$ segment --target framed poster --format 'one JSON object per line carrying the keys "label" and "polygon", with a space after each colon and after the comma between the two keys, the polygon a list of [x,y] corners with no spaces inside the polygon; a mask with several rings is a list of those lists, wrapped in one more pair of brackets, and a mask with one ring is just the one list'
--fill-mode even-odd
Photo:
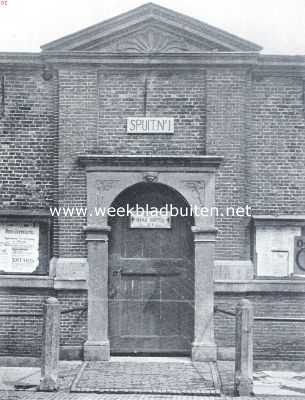
{"label": "framed poster", "polygon": [[39,265],[39,224],[35,223],[6,223],[0,223],[0,271],[7,273],[33,273]]}

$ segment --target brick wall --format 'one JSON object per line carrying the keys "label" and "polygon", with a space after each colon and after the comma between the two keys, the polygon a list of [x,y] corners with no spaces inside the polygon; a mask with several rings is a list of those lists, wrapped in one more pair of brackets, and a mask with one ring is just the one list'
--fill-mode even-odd
{"label": "brick wall", "polygon": [[[97,151],[110,154],[173,154],[177,155],[196,154],[204,154],[205,148],[205,123],[206,112],[205,73],[188,71],[166,71],[162,72],[152,71],[148,72],[138,71],[128,72],[104,72],[99,75],[99,118],[98,135],[99,141]],[[168,116],[175,118],[175,135],[126,135],[126,117],[145,116],[144,97],[146,96],[146,117],[155,116],[159,117]]]}
{"label": "brick wall", "polygon": [[[226,207],[237,207],[246,205],[246,138],[248,118],[248,90],[250,78],[246,68],[210,68],[207,73],[207,123],[206,146],[207,154],[223,156],[224,160],[216,176],[216,205],[225,213]],[[245,218],[218,215],[216,219],[216,224],[219,231],[216,246],[216,259],[249,259],[249,250],[246,245],[248,238],[247,222]]]}
{"label": "brick wall", "polygon": [[[246,68],[210,68],[206,71],[135,71],[127,72],[105,71],[99,72],[94,68],[68,68],[60,69],[58,83],[56,76],[50,81],[43,81],[40,70],[25,71],[9,69],[5,74],[5,90],[6,94],[5,117],[0,119],[1,146],[4,156],[0,161],[0,174],[2,181],[0,206],[4,208],[47,208],[54,203],[63,206],[86,206],[86,185],[84,169],[77,164],[77,156],[84,153],[159,154],[222,154],[225,158],[217,176],[216,191],[217,204],[220,208],[249,204],[255,213],[305,213],[305,176],[299,173],[305,163],[304,146],[304,122],[303,81],[297,78],[269,77],[251,77]],[[249,259],[249,245],[248,218],[219,216],[216,221],[219,232],[216,251],[217,259]],[[54,218],[53,255],[64,257],[87,257],[83,229],[85,217],[61,217],[58,221]],[[175,135],[134,136],[126,134],[126,116],[144,115],[145,89],[146,93],[146,115],[175,116]],[[59,141],[57,142],[57,111],[59,111]]]}
{"label": "brick wall", "polygon": [[[254,214],[304,214],[305,206],[305,175],[300,172],[305,164],[304,141],[304,87],[303,80],[299,78],[274,76],[264,77],[252,76],[245,70],[219,69],[210,69],[207,74],[207,154],[224,155],[224,160],[217,175],[216,186],[216,204],[222,209],[228,206],[242,206],[249,204]],[[216,259],[248,259],[250,246],[249,218],[217,217],[216,223],[219,230],[216,248]]]}
{"label": "brick wall", "polygon": [[41,75],[42,70],[23,70],[10,68],[0,73],[5,79],[5,103],[4,116],[0,118],[0,146],[1,150],[0,167],[0,208],[47,208],[52,204],[54,188],[54,163],[56,159],[56,105],[54,101],[56,88],[53,81],[44,81]]}
{"label": "brick wall", "polygon": [[[38,357],[40,352],[42,329],[42,318],[34,316],[0,316],[1,320],[0,329],[0,356],[23,356]],[[13,288],[11,289],[1,289],[0,294],[0,312],[6,314],[23,313],[38,314],[42,313],[42,305],[45,299],[52,293],[46,290],[40,291],[28,289],[19,289]]]}
{"label": "brick wall", "polygon": [[[264,322],[256,320],[254,331],[254,359],[274,359],[303,360],[305,354],[304,331],[304,323]],[[216,295],[215,302],[220,308],[230,311],[235,311],[236,304],[242,298],[247,298],[253,303],[255,316],[291,317],[304,317],[305,311],[305,293],[270,293],[234,294],[220,293]],[[40,353],[42,329],[42,318],[32,316],[22,317],[8,317],[0,316],[1,320],[0,329],[0,356],[24,356],[39,357]],[[63,310],[84,306],[87,301],[86,291],[72,291],[68,290],[55,292],[50,290],[32,289],[0,289],[0,313],[29,313],[38,314],[42,312],[42,305],[46,297],[51,296],[57,297],[61,304]],[[87,336],[87,312],[76,311],[72,313],[62,315],[61,322],[61,346],[82,346]],[[223,347],[233,347],[235,339],[235,318],[216,313],[215,318],[215,332],[217,345]]]}
{"label": "brick wall", "polygon": [[[82,346],[84,342],[87,338],[87,310],[83,311],[75,311],[71,313],[62,314],[61,319],[61,342],[60,342],[62,346]],[[71,291],[57,291],[57,297],[63,310],[68,310],[74,308],[83,307],[87,305],[87,291]]]}
{"label": "brick wall", "polygon": [[[78,164],[78,156],[96,150],[97,139],[96,135],[98,114],[97,107],[97,76],[95,70],[83,68],[68,68],[59,70],[59,141],[58,194],[58,205],[62,207],[86,207],[86,178],[84,168]],[[85,236],[83,231],[83,227],[86,223],[85,217],[68,217],[61,216],[58,220],[57,228],[55,234],[57,238],[56,255],[62,257],[86,257],[86,249]]]}
{"label": "brick wall", "polygon": [[[84,291],[61,291],[57,292],[53,290],[41,289],[12,289],[0,289],[0,313],[9,315],[0,315],[0,356],[19,356],[40,357],[41,346],[43,318],[38,315],[43,313],[43,304],[46,298],[51,296],[57,297],[61,305],[61,309],[65,310],[77,307],[84,307],[87,303],[87,293]],[[77,311],[61,315],[61,346],[81,346],[86,339],[87,335],[87,312]],[[34,315],[18,316],[13,314],[22,314],[25,313]]]}
{"label": "brick wall", "polygon": [[256,214],[304,214],[305,208],[305,174],[303,173],[305,162],[305,140],[304,101],[304,81],[298,78],[270,77],[254,77],[252,88],[252,99],[251,103],[252,115],[252,130],[248,145],[249,175],[249,200]]}
{"label": "brick wall", "polygon": [[[301,322],[278,322],[254,321],[254,359],[283,359],[295,361],[295,360],[304,360],[305,350],[304,331],[305,323]],[[305,312],[305,293],[274,293],[270,293],[234,294],[217,294],[215,298],[215,304],[225,310],[234,312],[237,302],[242,298],[246,298],[251,301],[254,307],[254,315],[262,317],[295,317],[304,318]],[[218,313],[216,313],[215,320],[215,333],[217,346],[225,347],[233,347],[235,340],[235,318]]]}
{"label": "brick wall", "polygon": [[[86,185],[84,169],[77,164],[77,157],[86,153],[119,154],[203,154],[205,147],[205,74],[201,72],[123,72],[105,72],[99,73],[93,68],[69,68],[59,70],[59,172],[59,206],[86,206]],[[55,234],[58,242],[56,254],[62,257],[86,257],[86,250],[83,230],[86,220],[82,217],[59,217]],[[147,93],[146,104],[147,116],[175,116],[175,135],[132,136],[126,134],[126,117],[131,116],[144,116],[144,108],[145,78],[147,82]]]}

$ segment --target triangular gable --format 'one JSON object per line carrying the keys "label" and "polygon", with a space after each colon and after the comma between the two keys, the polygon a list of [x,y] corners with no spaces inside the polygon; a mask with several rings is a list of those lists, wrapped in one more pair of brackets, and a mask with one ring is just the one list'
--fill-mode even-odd
{"label": "triangular gable", "polygon": [[200,52],[207,51],[240,52],[259,51],[262,47],[190,17],[184,15],[152,3],[148,3],[128,12],[52,42],[41,47],[43,51],[84,51],[149,53],[157,52],[161,53],[176,52]]}

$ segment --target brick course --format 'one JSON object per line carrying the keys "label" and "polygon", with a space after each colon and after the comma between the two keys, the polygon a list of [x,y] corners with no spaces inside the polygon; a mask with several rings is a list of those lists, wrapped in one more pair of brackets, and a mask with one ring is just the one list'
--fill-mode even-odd
{"label": "brick course", "polygon": [[[305,352],[304,333],[305,322],[284,322],[254,321],[254,359],[261,359],[288,360],[295,361],[304,359]],[[220,308],[229,311],[235,312],[236,305],[241,298],[245,298],[251,301],[254,306],[254,317],[304,318],[305,312],[305,297],[304,293],[277,293],[271,292],[269,293],[229,294],[217,294],[215,298],[215,304]],[[224,314],[216,313],[215,320],[215,334],[217,344],[222,347],[233,347],[235,342],[235,318]]]}
{"label": "brick course", "polygon": [[[254,358],[258,360],[268,359],[289,360],[303,360],[305,355],[304,332],[304,322],[289,323],[285,322],[277,322],[255,321],[254,328]],[[277,317],[297,317],[304,318],[305,310],[305,293],[267,293],[237,294],[217,293],[215,297],[215,304],[222,309],[234,312],[237,302],[242,298],[246,298],[254,304],[254,316]],[[20,317],[10,316],[0,316],[2,322],[0,332],[0,356],[24,356],[39,357],[42,331],[42,318],[33,316]],[[87,302],[87,296],[85,291],[61,291],[25,289],[0,289],[0,313],[27,313],[40,314],[42,310],[42,305],[45,299],[50,296],[56,296],[61,304],[62,310],[85,306]],[[82,346],[87,337],[87,312],[76,311],[72,313],[61,315],[61,346]],[[235,318],[218,313],[215,314],[215,333],[217,345],[221,347],[234,347],[235,335]]]}
{"label": "brick course", "polygon": [[[172,154],[176,155],[197,154],[204,154],[205,148],[206,102],[205,75],[204,71],[182,71],[146,72],[134,70],[126,73],[118,72],[103,72],[99,74],[99,110],[98,143],[97,152],[109,154]],[[146,117],[154,117],[170,116],[175,118],[175,135],[126,135],[126,118],[145,115],[144,103],[145,91],[146,93]]]}
{"label": "brick course", "polygon": [[[216,204],[219,209],[224,210],[228,207],[246,206],[246,151],[246,130],[248,91],[249,76],[247,69],[215,68],[208,70],[207,81],[207,154],[216,154],[225,157],[216,177]],[[216,225],[219,231],[216,249],[216,259],[249,259],[249,250],[245,245],[247,234],[245,218],[219,215],[216,219]]]}
{"label": "brick course", "polygon": [[[61,310],[66,310],[78,307],[84,307],[87,303],[87,293],[84,291],[61,291],[57,292],[53,290],[41,289],[0,289],[0,314],[7,314],[5,315],[0,315],[1,322],[0,327],[0,356],[22,356],[39,357],[41,349],[42,328],[43,320],[42,316],[43,308],[43,304],[46,298],[51,297],[57,297],[61,305]],[[87,312],[77,311],[61,315],[61,346],[81,346],[86,339],[87,335]],[[15,314],[34,314],[24,316]]]}
{"label": "brick course", "polygon": [[41,70],[15,70],[11,68],[4,72],[5,92],[5,103],[4,116],[0,118],[1,155],[0,164],[1,187],[0,196],[0,208],[46,208],[52,205],[54,190],[54,177],[53,173],[56,159],[56,126],[55,121],[56,105],[54,101],[55,93],[54,81],[45,82],[41,75]]}
{"label": "brick course", "polygon": [[[5,117],[0,119],[0,130],[3,140],[1,144],[4,156],[0,162],[2,181],[1,208],[47,208],[52,205],[86,207],[86,187],[84,170],[77,162],[77,156],[88,153],[147,154],[212,154],[223,155],[225,159],[218,173],[216,187],[216,203],[222,209],[228,206],[250,205],[255,213],[276,213],[290,214],[305,213],[305,177],[299,172],[304,164],[304,123],[303,84],[301,79],[275,77],[253,78],[245,68],[211,68],[206,71],[134,72],[98,71],[94,68],[75,68],[59,70],[59,77],[47,82],[42,79],[40,70],[26,71],[9,70],[5,74],[6,96]],[[217,220],[218,235],[216,259],[249,259],[249,219],[219,216]],[[62,257],[86,257],[86,248],[83,231],[85,217],[61,217],[58,223],[54,218],[53,254]],[[175,116],[176,130],[174,135],[135,136],[126,134],[126,116],[143,115],[145,80],[147,80],[146,116],[166,115]],[[56,128],[59,111],[59,136]]]}
{"label": "brick course", "polygon": [[251,135],[249,141],[248,152],[249,168],[248,172],[249,188],[249,201],[255,213],[260,214],[304,214],[305,208],[305,174],[301,172],[304,168],[305,162],[304,148],[305,146],[304,95],[303,79],[290,77],[276,77],[268,76],[254,79],[252,85],[251,107],[252,113]]}

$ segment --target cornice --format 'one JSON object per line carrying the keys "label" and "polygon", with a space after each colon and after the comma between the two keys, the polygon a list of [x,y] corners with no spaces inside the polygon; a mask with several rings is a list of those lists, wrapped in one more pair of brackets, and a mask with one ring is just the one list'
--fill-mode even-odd
{"label": "cornice", "polygon": [[43,66],[43,62],[41,57],[41,53],[9,52],[0,52],[0,68],[2,65],[7,66],[22,66],[37,67],[41,67]]}
{"label": "cornice", "polygon": [[49,222],[51,215],[50,216],[50,211],[46,209],[0,209],[0,220],[2,221],[6,220],[7,221],[16,220],[14,219],[20,220],[24,219],[25,220],[31,220],[31,221],[35,220],[43,222]]}
{"label": "cornice", "polygon": [[258,79],[269,76],[290,77],[305,78],[305,55],[259,55],[257,67],[253,71],[253,76]]}
{"label": "cornice", "polygon": [[45,51],[40,53],[10,52],[0,52],[0,70],[15,69],[44,69],[47,65],[58,69],[78,66],[79,67],[90,67],[106,69],[146,69],[159,68],[163,69],[174,68],[179,69],[219,67],[246,67],[251,69],[254,79],[261,79],[269,76],[305,78],[305,55],[264,55],[253,52],[223,52],[157,53],[146,54],[132,53],[105,53],[94,51]]}
{"label": "cornice", "polygon": [[263,280],[255,279],[257,280],[237,281],[215,281],[214,285],[214,289],[215,293],[245,293],[243,294],[252,293],[305,293],[305,283],[304,279],[291,279]]}
{"label": "cornice", "polygon": [[256,227],[258,226],[262,227],[267,226],[298,226],[302,227],[305,226],[305,215],[279,215],[275,216],[271,215],[253,215],[252,218],[253,223]]}
{"label": "cornice", "polygon": [[79,156],[79,163],[87,168],[99,166],[106,167],[135,167],[139,168],[144,167],[153,167],[158,169],[158,167],[200,167],[217,168],[223,160],[223,157],[206,155],[198,156],[187,155],[183,156],[165,155],[107,155],[91,154]]}
{"label": "cornice", "polygon": [[129,53],[111,53],[91,52],[77,51],[61,52],[49,51],[42,53],[42,58],[45,62],[56,65],[65,64],[84,65],[111,66],[129,66],[133,68],[135,66],[172,66],[170,65],[186,66],[233,65],[241,65],[252,66],[257,64],[257,60],[258,54],[254,52],[205,52],[183,53],[153,53],[149,54]]}

